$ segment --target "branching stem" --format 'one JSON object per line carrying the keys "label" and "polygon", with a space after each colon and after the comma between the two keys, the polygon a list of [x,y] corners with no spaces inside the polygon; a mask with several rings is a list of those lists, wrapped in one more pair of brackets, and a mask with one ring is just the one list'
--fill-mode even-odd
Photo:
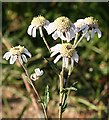
{"label": "branching stem", "polygon": [[[24,69],[25,73],[28,78],[29,82],[31,85],[35,93],[39,100],[40,101],[42,101],[42,100],[39,94],[38,93],[38,92],[35,87],[30,78],[27,70],[23,64],[21,64],[22,68]],[[46,109],[43,103],[41,102],[41,103],[43,110],[46,120],[48,120]]]}

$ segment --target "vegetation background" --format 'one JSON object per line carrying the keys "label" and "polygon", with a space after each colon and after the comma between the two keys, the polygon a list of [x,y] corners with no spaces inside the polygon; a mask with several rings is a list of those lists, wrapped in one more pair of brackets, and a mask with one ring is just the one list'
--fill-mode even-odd
{"label": "vegetation background", "polygon": [[[30,24],[33,17],[35,16],[42,15],[51,22],[55,19],[60,16],[65,16],[71,19],[72,22],[74,22],[78,19],[87,17],[92,16],[99,20],[99,27],[102,32],[102,38],[98,39],[96,35],[93,39],[87,42],[84,38],[77,49],[80,59],[78,64],[76,64],[73,72],[70,78],[70,84],[72,85],[73,83],[78,81],[79,82],[75,85],[78,90],[76,92],[72,91],[69,98],[68,103],[68,107],[63,115],[64,117],[81,118],[107,118],[109,113],[108,112],[108,107],[109,83],[107,80],[109,76],[109,71],[107,68],[107,63],[109,59],[109,43],[108,45],[109,30],[107,26],[109,25],[109,13],[108,15],[109,7],[109,3],[90,3],[78,2],[80,3],[72,2],[53,2],[45,3],[47,2],[42,3],[38,2],[34,3],[35,2],[24,2],[26,3],[21,2],[17,3],[13,2],[2,3],[2,31],[3,37],[2,52],[3,55],[7,50],[6,46],[10,44],[13,46],[19,45],[23,45],[31,52],[33,57],[30,59],[27,65],[30,74],[32,73],[36,67],[39,67],[45,71],[45,74],[41,78],[41,79],[35,82],[35,85],[40,94],[43,96],[46,85],[48,84],[50,89],[50,99],[48,111],[49,117],[57,117],[58,96],[59,90],[58,86],[59,82],[58,81],[58,77],[47,62],[41,57],[49,58],[49,53],[43,41],[40,37],[38,30],[37,33],[37,37],[33,38],[27,34],[27,29]],[[11,118],[18,117],[16,118],[27,117],[37,117],[36,112],[32,106],[32,102],[23,82],[21,75],[23,70],[16,65],[10,65],[8,61],[2,60],[2,98],[3,108],[2,113],[3,117],[7,118]],[[51,47],[60,42],[59,40],[53,41],[52,37],[47,35],[46,31],[44,30],[45,36],[48,42]],[[58,63],[59,68],[61,63]]]}

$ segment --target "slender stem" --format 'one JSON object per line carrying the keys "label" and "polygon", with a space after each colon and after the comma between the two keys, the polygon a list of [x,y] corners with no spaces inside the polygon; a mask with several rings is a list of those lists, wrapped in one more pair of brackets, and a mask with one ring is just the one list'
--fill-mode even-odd
{"label": "slender stem", "polygon": [[50,52],[51,52],[50,48],[44,36],[42,29],[42,27],[39,27],[39,31],[42,38],[46,46],[49,51]]}
{"label": "slender stem", "polygon": [[[31,85],[33,89],[39,100],[39,101],[43,101],[42,100],[39,94],[38,93],[38,92],[35,87],[30,78],[27,70],[23,64],[20,65],[23,67],[23,68],[25,72],[25,73],[27,76],[29,80],[29,82]],[[46,109],[43,103],[41,103],[44,113],[46,120],[48,120]]]}
{"label": "slender stem", "polygon": [[76,36],[74,41],[74,45],[75,45],[78,39],[78,35],[80,34],[76,33]]}
{"label": "slender stem", "polygon": [[74,46],[76,49],[77,46],[84,37],[85,36],[87,32],[85,32],[77,42]]}
{"label": "slender stem", "polygon": [[63,78],[64,72],[64,67],[62,67],[62,70],[59,76],[60,84],[60,93],[59,106],[59,120],[61,120],[62,116],[62,105],[63,93],[62,92],[63,88],[64,76]]}

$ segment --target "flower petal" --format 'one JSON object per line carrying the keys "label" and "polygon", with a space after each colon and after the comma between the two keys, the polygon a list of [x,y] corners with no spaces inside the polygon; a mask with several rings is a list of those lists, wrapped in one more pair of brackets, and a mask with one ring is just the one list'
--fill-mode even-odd
{"label": "flower petal", "polygon": [[7,60],[9,59],[12,54],[10,52],[6,52],[3,57],[4,58]]}
{"label": "flower petal", "polygon": [[44,28],[47,30],[47,28],[50,23],[47,19],[45,22]]}
{"label": "flower petal", "polygon": [[32,31],[32,37],[36,37],[36,27],[34,27]]}
{"label": "flower petal", "polygon": [[55,31],[52,35],[52,36],[55,41],[58,37],[57,31]]}
{"label": "flower petal", "polygon": [[65,57],[63,57],[62,60],[62,67],[65,68]]}
{"label": "flower petal", "polygon": [[27,59],[25,55],[23,54],[21,55],[24,62],[27,63]]}
{"label": "flower petal", "polygon": [[56,51],[54,52],[49,56],[51,57],[55,56],[59,51]]}
{"label": "flower petal", "polygon": [[72,40],[75,36],[74,30],[70,29],[67,33],[69,34],[69,40],[66,42],[70,42],[70,40]]}
{"label": "flower petal", "polygon": [[65,68],[69,68],[68,67],[69,58],[65,58]]}
{"label": "flower petal", "polygon": [[69,31],[65,32],[66,36],[67,43],[68,41],[69,43],[71,39],[70,38],[70,34]]}
{"label": "flower petal", "polygon": [[31,53],[25,48],[24,47],[24,52],[22,53],[24,53],[30,57],[31,57]]}
{"label": "flower petal", "polygon": [[59,55],[55,58],[54,63],[55,63],[59,62],[57,61],[63,56]]}
{"label": "flower petal", "polygon": [[79,57],[77,53],[77,51],[75,51],[72,57],[75,61],[76,62],[78,63],[79,59]]}
{"label": "flower petal", "polygon": [[21,56],[18,56],[18,61],[19,59],[20,64],[24,64],[23,63]]}
{"label": "flower petal", "polygon": [[46,29],[48,34],[50,34],[56,30],[56,29],[53,22],[51,23],[50,23]]}
{"label": "flower petal", "polygon": [[16,61],[17,57],[17,55],[12,56],[14,55],[12,55],[10,59],[10,64],[12,64]]}
{"label": "flower petal", "polygon": [[101,38],[102,34],[100,30],[98,29],[96,29],[96,31],[98,34],[98,38]]}
{"label": "flower petal", "polygon": [[58,31],[58,36],[63,40],[67,40],[66,36],[66,32],[62,33],[63,32]]}
{"label": "flower petal", "polygon": [[95,34],[96,30],[95,32],[95,29],[92,28],[91,38],[93,38]]}
{"label": "flower petal", "polygon": [[86,36],[87,41],[91,40],[90,39],[90,37],[89,33],[86,33],[85,38]]}
{"label": "flower petal", "polygon": [[74,64],[74,60],[75,59],[71,58],[71,65],[73,69]]}
{"label": "flower petal", "polygon": [[59,52],[60,51],[61,45],[62,44],[58,44],[50,48],[52,53],[54,51]]}
{"label": "flower petal", "polygon": [[32,33],[32,30],[34,26],[32,25],[31,24],[28,28],[27,32],[31,37]]}

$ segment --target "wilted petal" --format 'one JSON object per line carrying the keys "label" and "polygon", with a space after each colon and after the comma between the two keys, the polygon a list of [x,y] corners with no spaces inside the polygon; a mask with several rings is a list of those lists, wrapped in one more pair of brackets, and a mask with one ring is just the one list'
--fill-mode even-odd
{"label": "wilted petal", "polygon": [[87,24],[84,30],[81,31],[84,33],[88,32],[89,28],[89,26]]}
{"label": "wilted petal", "polygon": [[91,38],[93,38],[95,34],[95,29],[92,28]]}
{"label": "wilted petal", "polygon": [[89,33],[86,33],[85,38],[86,36],[87,41],[91,40],[90,39],[90,37]]}
{"label": "wilted petal", "polygon": [[96,29],[96,30],[98,34],[98,38],[101,38],[102,34],[100,30],[98,29]]}
{"label": "wilted petal", "polygon": [[71,65],[73,68],[74,65],[74,61],[72,57],[71,59]]}
{"label": "wilted petal", "polygon": [[65,58],[65,68],[69,68],[68,67],[69,58]]}
{"label": "wilted petal", "polygon": [[86,30],[88,30],[87,25],[82,25],[82,28],[81,26],[80,31],[86,28]]}
{"label": "wilted petal", "polygon": [[23,54],[21,55],[24,62],[27,63],[27,59],[25,55]]}
{"label": "wilted petal", "polygon": [[54,63],[55,63],[59,62],[57,61],[63,56],[59,55],[55,58]]}
{"label": "wilted petal", "polygon": [[19,57],[18,55],[18,59],[21,65],[22,63],[23,65],[23,62],[20,55]]}
{"label": "wilted petal", "polygon": [[65,32],[66,36],[67,43],[68,41],[69,43],[71,39],[70,38],[70,32],[69,31]]}
{"label": "wilted petal", "polygon": [[17,57],[17,55],[12,56],[14,55],[12,55],[10,59],[10,64],[12,64],[16,61]]}
{"label": "wilted petal", "polygon": [[75,36],[74,30],[70,29],[69,34],[70,32],[70,40],[72,40]]}
{"label": "wilted petal", "polygon": [[38,80],[37,79],[36,73],[32,73],[34,74],[31,74],[30,79],[34,81]]}
{"label": "wilted petal", "polygon": [[32,25],[31,24],[28,28],[27,32],[31,37],[32,33],[32,30],[34,26]]}
{"label": "wilted petal", "polygon": [[74,62],[77,62],[78,64],[79,58],[79,57],[77,53],[77,51],[75,51],[72,58],[76,61]]}
{"label": "wilted petal", "polygon": [[60,32],[58,32],[58,36],[63,40],[67,40],[65,31],[64,33]]}
{"label": "wilted petal", "polygon": [[10,52],[6,52],[3,57],[4,58],[7,60],[9,59],[12,54]]}
{"label": "wilted petal", "polygon": [[30,57],[31,57],[31,53],[25,48],[24,49],[24,53]]}
{"label": "wilted petal", "polygon": [[44,75],[42,74],[44,73],[42,69],[41,71],[38,67],[37,69],[36,67],[35,72],[38,77]]}
{"label": "wilted petal", "polygon": [[57,31],[55,31],[52,35],[52,36],[55,41],[58,37]]}
{"label": "wilted petal", "polygon": [[62,66],[64,69],[65,65],[65,57],[63,57],[62,60]]}
{"label": "wilted petal", "polygon": [[45,22],[44,28],[47,30],[47,28],[50,23],[47,19]]}
{"label": "wilted petal", "polygon": [[32,31],[32,37],[36,37],[36,27],[34,27]]}

